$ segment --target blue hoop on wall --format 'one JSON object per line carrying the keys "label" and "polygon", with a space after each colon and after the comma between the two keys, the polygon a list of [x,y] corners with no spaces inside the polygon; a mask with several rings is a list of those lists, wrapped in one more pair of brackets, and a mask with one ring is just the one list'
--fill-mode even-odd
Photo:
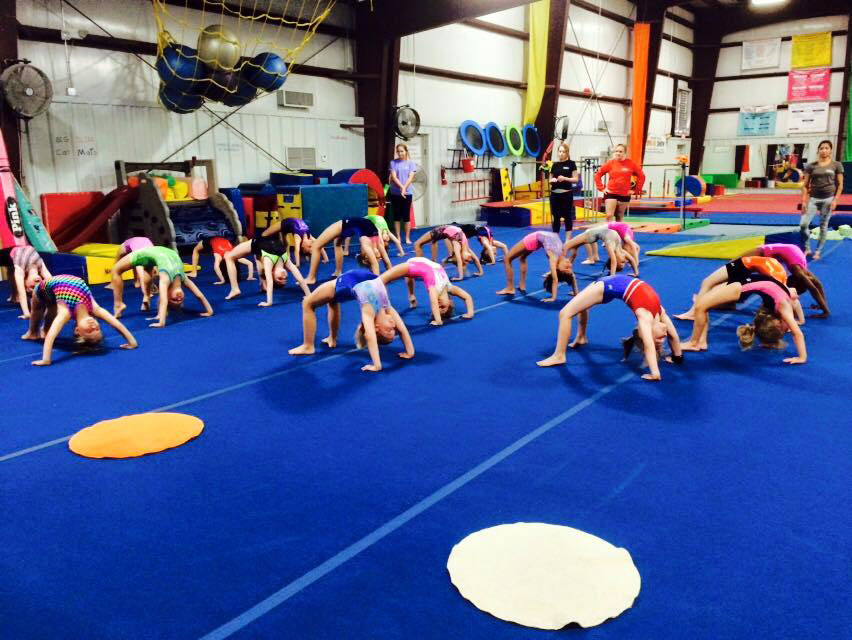
{"label": "blue hoop on wall", "polygon": [[485,154],[486,148],[486,137],[482,128],[479,124],[472,120],[467,120],[462,123],[459,128],[459,134],[463,145],[469,152],[477,156],[481,156]]}
{"label": "blue hoop on wall", "polygon": [[493,122],[489,122],[484,126],[486,144],[491,154],[496,157],[505,157],[509,152],[504,135],[502,131],[497,124]]}
{"label": "blue hoop on wall", "polygon": [[535,126],[531,124],[528,124],[523,127],[523,138],[525,150],[528,156],[537,157],[541,152],[541,141],[540,136]]}

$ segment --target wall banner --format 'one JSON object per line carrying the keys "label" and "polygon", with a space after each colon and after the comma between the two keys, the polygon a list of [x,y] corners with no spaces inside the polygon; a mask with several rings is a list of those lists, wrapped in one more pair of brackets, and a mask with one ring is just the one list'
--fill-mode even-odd
{"label": "wall banner", "polygon": [[829,101],[831,71],[828,67],[823,69],[797,70],[790,71],[788,78],[788,85],[787,102],[804,102]]}
{"label": "wall banner", "polygon": [[761,40],[743,42],[742,49],[742,59],[741,66],[742,70],[776,68],[780,66],[781,38],[774,38]]}
{"label": "wall banner", "polygon": [[791,68],[795,69],[800,68],[831,66],[832,60],[832,36],[830,32],[792,36]]}
{"label": "wall banner", "polygon": [[825,132],[828,130],[829,108],[829,102],[813,102],[809,103],[793,103],[789,105],[787,118],[788,128],[788,134],[799,133],[814,133]]}
{"label": "wall banner", "polygon": [[739,136],[771,136],[775,134],[777,112],[775,106],[767,106],[763,107],[747,107],[740,109],[737,134]]}

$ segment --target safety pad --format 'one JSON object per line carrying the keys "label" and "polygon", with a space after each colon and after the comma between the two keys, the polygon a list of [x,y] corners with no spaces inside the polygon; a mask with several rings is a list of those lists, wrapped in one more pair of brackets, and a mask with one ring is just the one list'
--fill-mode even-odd
{"label": "safety pad", "polygon": [[447,563],[451,580],[462,596],[479,608],[500,619],[535,628],[557,630],[573,623],[589,628],[617,616],[632,606],[640,591],[641,579],[629,552],[593,535],[569,527],[540,523],[516,523],[488,528],[469,535],[453,548]]}
{"label": "safety pad", "polygon": [[765,236],[761,235],[691,244],[681,244],[676,246],[668,247],[647,252],[647,255],[714,259],[721,260],[732,260],[753,249],[765,243]]}
{"label": "safety pad", "polygon": [[78,431],[69,441],[69,449],[80,456],[92,458],[130,458],[163,451],[182,445],[200,435],[204,427],[203,421],[196,417],[177,413],[143,413],[102,421]]}
{"label": "safety pad", "polygon": [[72,253],[85,256],[92,256],[116,259],[120,250],[120,245],[115,244],[97,243],[89,243],[78,246],[70,252]]}
{"label": "safety pad", "polygon": [[631,225],[634,231],[640,233],[675,233],[679,232],[683,229],[679,223],[642,223]]}

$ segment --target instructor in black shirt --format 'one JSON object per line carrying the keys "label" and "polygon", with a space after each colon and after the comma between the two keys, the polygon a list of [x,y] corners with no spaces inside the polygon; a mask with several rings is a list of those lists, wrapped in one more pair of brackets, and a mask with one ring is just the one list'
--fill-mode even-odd
{"label": "instructor in black shirt", "polygon": [[550,176],[550,209],[552,217],[552,231],[559,234],[561,224],[559,220],[564,219],[567,238],[570,238],[575,215],[573,191],[579,181],[577,166],[569,157],[569,145],[563,141],[559,146],[557,151],[558,161],[552,164]]}

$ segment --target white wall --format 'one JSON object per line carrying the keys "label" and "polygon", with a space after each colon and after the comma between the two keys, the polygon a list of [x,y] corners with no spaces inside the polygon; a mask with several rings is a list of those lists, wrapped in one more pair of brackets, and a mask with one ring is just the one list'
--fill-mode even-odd
{"label": "white wall", "polygon": [[[828,131],[811,134],[787,134],[787,109],[778,110],[775,135],[766,137],[737,137],[738,112],[709,114],[702,171],[708,173],[734,172],[734,150],[737,145],[749,144],[751,171],[744,176],[761,176],[765,174],[766,148],[767,144],[794,143],[809,143],[812,157],[819,140],[829,139],[836,143],[839,127],[839,107],[830,107]],[[747,79],[747,75],[771,72],[786,72],[790,70],[792,42],[785,41],[781,43],[780,65],[773,69],[741,70],[742,45],[721,49],[716,72],[716,77],[743,76],[742,80],[720,81],[715,84],[710,108],[738,108],[744,106],[785,105],[787,97],[787,76]],[[847,16],[828,17],[780,23],[726,35],[722,42],[735,42],[848,29]],[[833,36],[832,41],[832,67],[843,67],[845,59],[846,36]],[[842,72],[833,72],[831,76],[829,101],[843,100]]]}
{"label": "white wall", "polygon": [[[203,110],[185,116],[166,112],[157,102],[159,79],[155,71],[137,56],[71,45],[70,66],[76,97],[66,96],[66,88],[70,86],[64,46],[20,41],[19,52],[47,74],[54,86],[54,100],[48,112],[30,122],[32,158],[24,142],[24,179],[33,193],[106,189],[115,188],[114,160],[159,161],[213,123],[213,118]],[[349,83],[294,74],[288,77],[286,88],[315,93],[316,106],[307,112],[279,109],[274,95],[268,95],[245,107],[228,121],[274,156],[286,161],[286,146],[316,146],[319,166],[335,169],[364,165],[363,136],[340,128],[340,122],[356,123],[354,89]],[[214,157],[221,186],[260,181],[282,166],[222,124],[179,153],[174,159]],[[151,4],[134,0],[101,1],[80,0],[75,4],[115,36],[156,43],[157,31]],[[59,0],[18,0],[18,19],[23,24],[62,29]],[[352,65],[352,51],[347,39],[337,40],[308,62],[312,65],[343,69]],[[104,35],[98,28],[66,6],[66,29]],[[94,148],[96,156],[67,158],[67,145],[55,139],[70,136],[72,151],[87,145]],[[318,33],[298,58],[302,62],[333,39]],[[192,47],[198,31],[174,30],[173,36]],[[345,26],[351,18],[344,5],[328,22]],[[186,20],[192,25],[207,24],[198,11],[186,11]],[[213,110],[223,114],[231,111],[218,103],[207,103]],[[282,30],[280,43],[285,46],[294,39]],[[183,17],[183,9],[168,7]],[[143,59],[153,65],[154,58],[146,55]]]}

